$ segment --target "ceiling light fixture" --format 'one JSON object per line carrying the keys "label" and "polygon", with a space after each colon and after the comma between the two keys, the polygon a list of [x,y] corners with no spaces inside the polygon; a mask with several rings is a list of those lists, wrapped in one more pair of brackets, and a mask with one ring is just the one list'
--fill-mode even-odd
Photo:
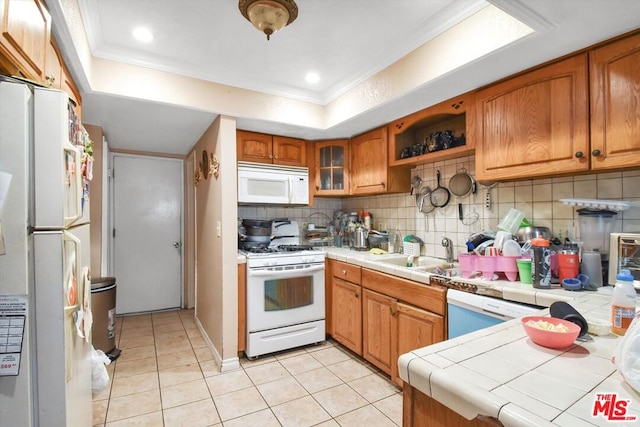
{"label": "ceiling light fixture", "polygon": [[318,83],[320,81],[320,77],[318,73],[314,72],[309,72],[305,77],[305,81],[312,84]]}
{"label": "ceiling light fixture", "polygon": [[297,18],[298,8],[294,0],[239,0],[239,8],[243,16],[252,23],[255,28],[266,34],[268,41],[271,35],[292,22]]}
{"label": "ceiling light fixture", "polygon": [[148,43],[152,41],[154,37],[150,30],[146,28],[142,27],[138,27],[133,30],[133,35],[136,39],[137,40],[144,43]]}

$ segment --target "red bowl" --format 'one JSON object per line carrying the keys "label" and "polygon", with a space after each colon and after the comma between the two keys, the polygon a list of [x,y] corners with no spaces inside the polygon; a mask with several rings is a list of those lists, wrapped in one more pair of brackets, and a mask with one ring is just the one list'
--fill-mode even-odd
{"label": "red bowl", "polygon": [[[554,349],[563,349],[572,345],[580,333],[580,327],[572,322],[565,320],[551,317],[541,316],[529,316],[521,318],[522,324],[529,338],[535,343],[541,346]],[[542,329],[538,327],[530,325],[529,322],[537,322],[540,321],[546,322],[554,326],[563,325],[568,329],[568,333],[559,331]]]}

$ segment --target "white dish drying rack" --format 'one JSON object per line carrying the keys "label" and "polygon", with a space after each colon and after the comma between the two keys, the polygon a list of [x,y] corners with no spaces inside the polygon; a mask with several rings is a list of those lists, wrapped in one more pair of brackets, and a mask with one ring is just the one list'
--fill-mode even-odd
{"label": "white dish drying rack", "polygon": [[559,201],[570,206],[582,208],[601,209],[609,210],[618,212],[626,210],[635,205],[635,203],[633,202],[617,200],[597,199],[582,199],[564,198]]}

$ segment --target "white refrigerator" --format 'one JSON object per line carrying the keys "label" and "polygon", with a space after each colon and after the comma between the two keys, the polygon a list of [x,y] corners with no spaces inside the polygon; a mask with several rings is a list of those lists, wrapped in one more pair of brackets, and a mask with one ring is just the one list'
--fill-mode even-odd
{"label": "white refrigerator", "polygon": [[0,242],[0,297],[7,301],[16,295],[26,301],[26,318],[17,374],[0,371],[0,424],[10,426],[92,426],[91,307],[89,265],[90,261],[88,188],[91,160],[82,144],[86,144],[89,139],[69,106],[69,98],[61,91],[36,87],[0,76],[0,175],[8,186],[0,197],[4,202],[0,208],[0,221],[4,246]]}

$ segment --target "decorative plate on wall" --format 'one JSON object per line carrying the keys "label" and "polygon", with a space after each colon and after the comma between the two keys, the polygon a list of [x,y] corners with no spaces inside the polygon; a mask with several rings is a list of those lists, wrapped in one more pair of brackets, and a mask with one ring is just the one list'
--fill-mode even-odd
{"label": "decorative plate on wall", "polygon": [[209,156],[206,150],[203,150],[202,157],[202,164],[201,162],[200,168],[203,174],[203,178],[206,180],[208,178],[209,174]]}

